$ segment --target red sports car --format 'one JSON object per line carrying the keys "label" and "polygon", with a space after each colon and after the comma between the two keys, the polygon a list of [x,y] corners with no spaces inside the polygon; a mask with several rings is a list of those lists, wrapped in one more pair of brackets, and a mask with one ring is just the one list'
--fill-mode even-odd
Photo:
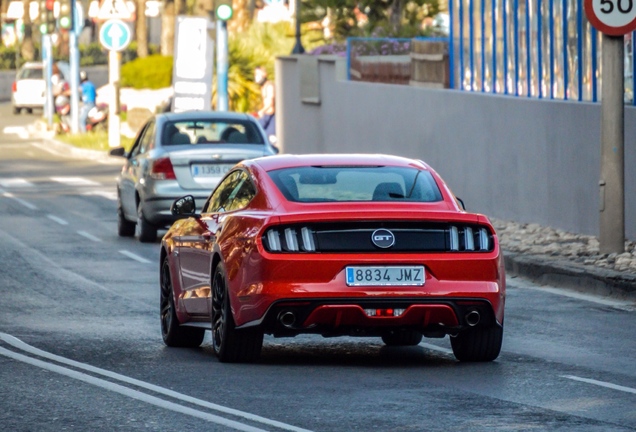
{"label": "red sports car", "polygon": [[163,340],[169,346],[199,346],[207,328],[212,330],[213,349],[221,362],[255,361],[260,355],[265,333],[284,338],[310,332],[328,337],[341,335],[379,337],[388,345],[416,345],[425,337],[442,338],[449,334],[453,351],[459,361],[492,361],[499,356],[503,336],[505,285],[503,260],[495,231],[486,216],[467,212],[436,172],[422,161],[383,155],[280,155],[245,161],[233,167],[211,194],[199,215],[191,195],[175,201],[171,211],[182,218],[174,223],[163,239],[161,253],[161,325]]}

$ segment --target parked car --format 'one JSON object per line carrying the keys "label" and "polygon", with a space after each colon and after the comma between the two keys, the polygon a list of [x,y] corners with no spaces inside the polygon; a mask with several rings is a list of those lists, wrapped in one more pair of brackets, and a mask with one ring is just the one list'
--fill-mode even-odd
{"label": "parked car", "polygon": [[[14,114],[20,114],[23,109],[28,113],[32,113],[32,109],[43,109],[46,101],[46,83],[44,77],[44,67],[42,62],[28,62],[21,66],[16,75],[16,78],[12,85],[12,91],[11,100]],[[64,77],[64,79],[68,81],[70,74],[68,63],[62,62],[57,62],[56,64],[60,72]]]}
{"label": "parked car", "polygon": [[169,227],[177,218],[171,214],[170,207],[175,199],[185,194],[190,194],[203,201],[223,176],[237,163],[245,159],[273,155],[278,151],[269,144],[264,131],[253,117],[244,114],[215,112],[194,111],[179,113],[164,113],[155,115],[142,127],[129,153],[120,148],[111,150],[111,155],[124,156],[126,160],[117,182],[118,204],[118,235],[131,237],[137,234],[140,242],[155,242],[159,229]]}
{"label": "parked car", "polygon": [[259,357],[265,333],[284,338],[312,332],[327,337],[342,335],[380,337],[386,345],[417,345],[423,337],[440,338],[450,335],[453,352],[459,361],[492,361],[499,356],[503,335],[505,288],[504,265],[495,230],[485,215],[466,212],[439,175],[423,161],[380,155],[283,155],[244,161],[227,173],[199,211],[191,194],[175,201],[172,212],[179,219],[163,237],[160,258],[160,311],[162,339],[167,346],[199,346],[207,328],[212,330],[213,350],[222,362],[254,361]]}

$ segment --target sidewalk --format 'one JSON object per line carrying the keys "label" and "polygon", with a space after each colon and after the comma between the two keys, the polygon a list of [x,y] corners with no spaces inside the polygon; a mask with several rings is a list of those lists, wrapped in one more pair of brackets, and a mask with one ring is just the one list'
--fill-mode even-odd
{"label": "sidewalk", "polygon": [[621,299],[636,301],[636,242],[626,241],[626,252],[619,254],[602,255],[599,251],[599,245],[597,237],[570,233],[534,224],[523,224],[492,219],[504,254],[507,274],[521,276],[539,284],[556,286],[596,295],[609,296]]}
{"label": "sidewalk", "polygon": [[110,156],[107,152],[76,147],[66,143],[56,140],[54,131],[47,130],[46,123],[41,121],[36,121],[27,127],[27,132],[31,138],[41,139],[46,144],[46,150],[59,156],[80,159],[92,160],[102,164],[123,165],[124,159],[118,157]]}

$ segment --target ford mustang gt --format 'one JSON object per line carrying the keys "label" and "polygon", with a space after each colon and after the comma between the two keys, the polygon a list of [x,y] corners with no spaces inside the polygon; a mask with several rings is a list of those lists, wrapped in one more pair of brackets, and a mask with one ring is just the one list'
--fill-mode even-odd
{"label": "ford mustang gt", "polygon": [[281,155],[243,161],[230,170],[200,208],[191,195],[176,200],[171,209],[177,220],[162,239],[160,273],[160,312],[162,336],[166,346],[200,346],[206,330],[211,330],[213,350],[222,362],[257,361],[266,334],[284,338],[309,333],[321,335],[379,337],[387,346],[418,345],[423,337],[442,338],[448,334],[455,357],[461,361],[492,361],[499,356],[503,335],[505,287],[503,260],[494,228],[485,216],[467,211],[436,172],[422,161],[383,155]]}

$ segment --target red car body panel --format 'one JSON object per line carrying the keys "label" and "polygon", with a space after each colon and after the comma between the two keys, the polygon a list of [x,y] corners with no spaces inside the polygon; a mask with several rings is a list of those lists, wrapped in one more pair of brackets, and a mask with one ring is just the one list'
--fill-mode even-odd
{"label": "red car body panel", "polygon": [[[436,173],[424,163],[402,158],[378,155],[313,155],[309,156],[276,156],[243,162],[240,166],[248,171],[257,190],[256,196],[245,209],[232,212],[203,214],[200,219],[190,218],[176,221],[162,241],[162,257],[169,257],[177,316],[181,324],[197,322],[210,323],[210,295],[211,279],[216,263],[223,262],[225,266],[232,314],[237,328],[264,324],[269,310],[276,306],[301,307],[312,306],[296,325],[297,334],[317,328],[416,326],[422,328],[432,325],[455,329],[463,325],[463,318],[457,311],[475,304],[487,305],[498,325],[504,324],[505,276],[502,256],[494,229],[485,216],[463,211],[451,191]],[[268,228],[276,225],[335,222],[353,223],[366,221],[387,223],[393,221],[416,223],[422,221],[447,224],[473,224],[486,227],[492,236],[492,249],[486,252],[434,252],[340,253],[268,252],[263,242],[263,235]],[[410,166],[431,172],[441,192],[443,200],[431,203],[409,202],[354,202],[300,203],[287,201],[266,172],[273,170],[307,164],[316,165],[381,165]],[[348,286],[345,279],[345,267],[354,265],[423,265],[425,270],[425,286]],[[396,304],[404,304],[404,312],[398,316],[369,316],[360,302],[376,302],[381,309]]]}

